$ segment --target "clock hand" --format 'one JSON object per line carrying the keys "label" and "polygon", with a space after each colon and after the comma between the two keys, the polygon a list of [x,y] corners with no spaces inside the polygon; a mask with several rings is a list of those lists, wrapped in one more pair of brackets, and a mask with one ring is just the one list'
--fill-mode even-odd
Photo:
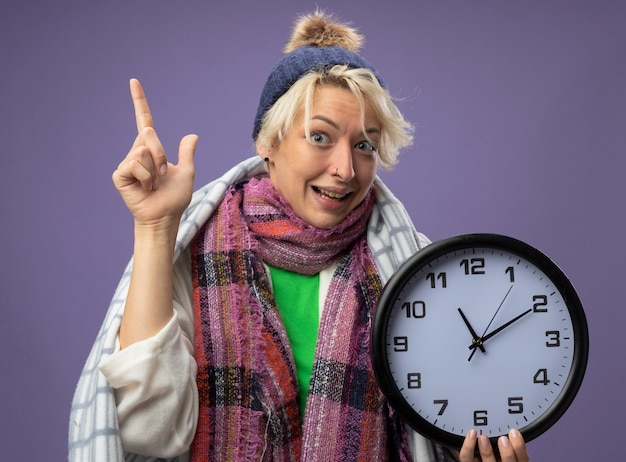
{"label": "clock hand", "polygon": [[[493,316],[492,317],[485,330],[482,337],[477,341],[477,347],[478,345],[482,346],[483,338],[500,310],[513,287],[513,285],[511,285]],[[470,356],[467,361],[471,360],[476,350],[476,347],[474,347]]]}
{"label": "clock hand", "polygon": [[[475,331],[464,314],[461,308],[459,306],[458,311],[462,318],[465,324],[472,336],[472,344],[477,346],[484,354],[486,350],[480,341],[480,338]],[[480,344],[477,343],[480,342]]]}
{"label": "clock hand", "polygon": [[[489,334],[485,335],[479,339],[481,344],[506,328],[534,310],[529,309],[524,312],[492,331]],[[473,342],[468,348],[474,350],[480,346]]]}

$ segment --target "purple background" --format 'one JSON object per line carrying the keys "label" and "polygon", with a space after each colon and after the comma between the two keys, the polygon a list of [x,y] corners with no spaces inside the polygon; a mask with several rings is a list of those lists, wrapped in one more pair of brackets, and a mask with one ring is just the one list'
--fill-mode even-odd
{"label": "purple background", "polygon": [[[3,0],[0,4],[0,148],[2,159],[0,190],[0,426],[2,460],[65,460],[67,423],[73,389],[116,284],[131,251],[132,223],[109,177],[132,143],[135,128],[127,80],[137,76],[144,83],[163,144],[174,159],[179,138],[190,131],[199,134],[196,186],[200,186],[252,153],[251,127],[261,87],[288,36],[295,14],[313,9],[315,2],[277,1],[219,2],[146,0],[94,2]],[[586,379],[572,407],[550,431],[529,444],[534,460],[621,460],[626,400],[624,280],[625,189],[626,77],[626,3],[621,1],[536,0],[420,1],[321,0],[316,2],[357,25],[368,39],[363,53],[385,78],[405,115],[417,126],[415,146],[404,153],[399,168],[383,177],[407,206],[418,228],[435,240],[459,233],[481,231],[508,234],[533,244],[553,258],[571,278],[585,304],[592,342]]]}

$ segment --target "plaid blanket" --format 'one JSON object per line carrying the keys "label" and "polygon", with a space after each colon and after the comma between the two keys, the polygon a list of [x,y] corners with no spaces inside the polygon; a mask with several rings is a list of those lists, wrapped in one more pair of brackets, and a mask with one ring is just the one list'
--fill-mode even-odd
{"label": "plaid blanket", "polygon": [[[114,294],[102,325],[81,373],[72,402],[69,427],[68,460],[72,462],[77,461],[112,462],[152,462],[160,459],[125,453],[120,440],[113,391],[97,366],[105,358],[113,353],[128,290],[132,265],[132,258],[124,272]],[[393,195],[378,177],[376,183],[376,201],[368,227],[368,243],[373,255],[383,285],[400,264],[429,242],[426,237],[416,231],[404,207]],[[176,259],[191,242],[198,231],[208,219],[221,201],[228,187],[237,181],[263,173],[263,162],[257,155],[238,164],[221,177],[195,192],[189,206],[182,217],[177,239],[174,258]],[[410,442],[414,462],[428,462],[442,460],[442,449],[414,433]],[[167,460],[175,462],[183,459],[174,458]]]}

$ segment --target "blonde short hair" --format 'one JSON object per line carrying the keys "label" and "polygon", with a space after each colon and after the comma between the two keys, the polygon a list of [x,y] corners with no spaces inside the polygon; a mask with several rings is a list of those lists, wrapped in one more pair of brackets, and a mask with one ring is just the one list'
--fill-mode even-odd
{"label": "blonde short hair", "polygon": [[389,171],[397,162],[400,149],[410,145],[413,139],[413,127],[403,116],[387,91],[383,88],[370,70],[361,68],[350,68],[345,65],[335,65],[329,68],[309,71],[297,80],[265,113],[261,122],[261,127],[256,139],[257,143],[268,147],[281,142],[291,128],[297,115],[304,114],[306,136],[310,136],[308,123],[315,92],[320,86],[329,85],[348,89],[356,98],[361,109],[361,118],[364,125],[366,101],[380,123],[381,137],[377,152],[381,167]]}

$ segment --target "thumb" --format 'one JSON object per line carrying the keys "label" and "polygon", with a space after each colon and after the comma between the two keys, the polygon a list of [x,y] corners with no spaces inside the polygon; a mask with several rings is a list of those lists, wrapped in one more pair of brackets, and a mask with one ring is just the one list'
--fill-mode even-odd
{"label": "thumb", "polygon": [[178,166],[188,169],[192,172],[194,171],[194,157],[195,151],[198,141],[198,136],[194,134],[190,134],[182,138],[179,144],[178,157]]}

